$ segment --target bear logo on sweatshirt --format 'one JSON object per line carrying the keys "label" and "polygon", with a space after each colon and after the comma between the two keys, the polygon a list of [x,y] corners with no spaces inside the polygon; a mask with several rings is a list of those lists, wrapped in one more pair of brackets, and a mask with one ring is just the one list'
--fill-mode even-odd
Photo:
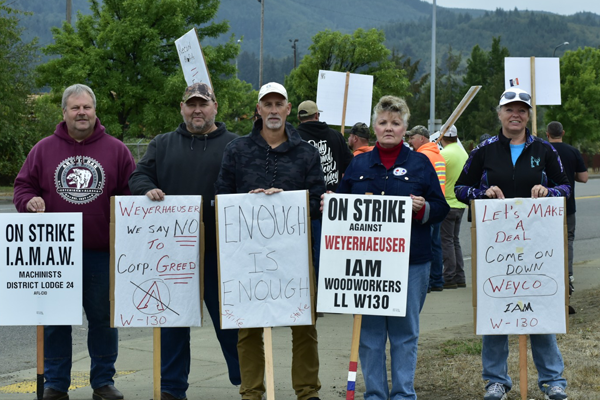
{"label": "bear logo on sweatshirt", "polygon": [[59,164],[55,172],[55,183],[56,189],[63,199],[74,204],[85,204],[91,202],[102,194],[105,183],[105,176],[103,168],[98,161],[90,157],[84,156],[74,156],[66,159]]}

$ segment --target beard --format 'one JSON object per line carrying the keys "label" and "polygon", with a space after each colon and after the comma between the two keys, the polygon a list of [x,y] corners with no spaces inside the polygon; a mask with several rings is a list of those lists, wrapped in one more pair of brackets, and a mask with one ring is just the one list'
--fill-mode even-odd
{"label": "beard", "polygon": [[268,127],[267,128],[274,130],[280,129],[283,125],[283,123],[282,119],[279,119],[275,121],[267,119],[264,124]]}
{"label": "beard", "polygon": [[215,117],[213,117],[208,119],[204,119],[204,123],[197,124],[193,122],[193,117],[190,121],[189,125],[192,129],[187,128],[189,129],[191,133],[197,133],[202,134],[209,130],[213,126],[215,121]]}

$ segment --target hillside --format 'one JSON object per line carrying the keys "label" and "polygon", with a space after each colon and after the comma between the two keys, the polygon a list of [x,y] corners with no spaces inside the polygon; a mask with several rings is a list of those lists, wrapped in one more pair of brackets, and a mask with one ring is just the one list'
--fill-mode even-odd
{"label": "hillside", "polygon": [[[313,35],[320,31],[327,29],[350,33],[359,28],[376,28],[385,30],[387,47],[410,57],[413,61],[420,60],[420,75],[430,70],[431,22],[432,4],[418,0],[399,0],[395,2],[384,0],[372,0],[368,2],[357,0],[337,0],[333,2],[324,2],[320,0],[264,0],[265,4],[264,62],[264,81],[281,80],[293,67],[293,52],[290,41],[297,39],[298,63],[307,52]],[[461,53],[464,67],[473,47],[477,45],[488,51],[494,37],[502,37],[502,45],[509,49],[511,56],[551,57],[554,49],[558,44],[568,41],[569,45],[562,48],[557,54],[580,47],[600,47],[600,16],[589,13],[580,13],[570,16],[562,16],[549,13],[499,9],[494,12],[478,10],[445,8],[437,6],[437,48],[438,60],[443,60],[450,47],[455,54]],[[261,3],[253,0],[222,0],[216,21],[229,20],[230,33],[217,38],[205,39],[203,45],[223,43],[232,37],[236,40],[242,38],[241,53],[238,57],[239,77],[257,86],[260,37]],[[29,40],[35,36],[39,37],[41,46],[51,42],[50,26],[60,26],[65,14],[65,0],[13,0],[14,7],[33,12],[33,16],[23,18],[23,25],[26,29],[24,40]],[[89,3],[85,0],[73,0],[73,19],[79,11],[85,14],[89,13]]]}

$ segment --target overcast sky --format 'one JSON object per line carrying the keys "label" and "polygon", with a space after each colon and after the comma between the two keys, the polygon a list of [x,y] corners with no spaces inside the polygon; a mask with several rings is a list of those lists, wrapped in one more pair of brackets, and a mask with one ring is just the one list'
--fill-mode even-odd
{"label": "overcast sky", "polygon": [[[501,1],[497,0],[435,0],[438,6],[450,8],[466,8],[492,10],[499,8],[506,10],[513,10],[516,6],[519,10],[546,11],[564,15],[571,15],[579,12],[586,11],[600,14],[600,0],[524,0],[520,1],[506,0]],[[432,4],[434,0],[424,0]]]}

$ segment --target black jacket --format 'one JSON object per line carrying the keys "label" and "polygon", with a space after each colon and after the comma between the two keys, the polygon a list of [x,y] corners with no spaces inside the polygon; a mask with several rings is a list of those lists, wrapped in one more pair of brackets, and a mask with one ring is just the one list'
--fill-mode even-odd
{"label": "black jacket", "polygon": [[158,135],[151,141],[145,154],[129,179],[129,186],[132,194],[144,195],[150,190],[157,188],[161,189],[167,195],[201,195],[203,199],[203,219],[205,226],[205,243],[207,251],[216,251],[216,235],[214,201],[214,185],[219,172],[224,149],[227,144],[239,136],[228,131],[224,123],[216,122],[217,129],[206,135],[192,135],[186,128],[185,123],[180,124],[176,131]]}
{"label": "black jacket", "polygon": [[455,193],[458,200],[468,204],[471,199],[486,199],[485,191],[492,185],[500,188],[506,198],[531,198],[531,188],[539,183],[548,189],[548,197],[556,197],[563,196],[568,198],[571,192],[571,187],[564,171],[557,153],[549,143],[537,137],[531,135],[527,129],[525,146],[513,167],[511,155],[510,140],[503,135],[501,131],[495,136],[483,142],[472,151],[455,186]]}
{"label": "black jacket", "polygon": [[353,158],[353,154],[350,151],[342,134],[329,127],[326,123],[318,121],[309,121],[300,124],[297,129],[302,139],[316,147],[319,153],[327,190],[336,191],[343,174]]}

